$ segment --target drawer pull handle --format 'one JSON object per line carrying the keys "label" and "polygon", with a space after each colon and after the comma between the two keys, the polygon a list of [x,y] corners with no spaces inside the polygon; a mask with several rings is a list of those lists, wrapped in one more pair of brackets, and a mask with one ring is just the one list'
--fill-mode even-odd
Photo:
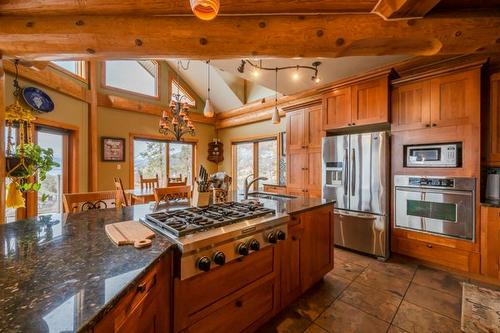
{"label": "drawer pull handle", "polygon": [[430,248],[434,247],[430,244],[425,245],[429,248]]}
{"label": "drawer pull handle", "polygon": [[235,304],[237,306],[235,307],[241,308],[243,306],[243,302],[241,300],[237,300]]}
{"label": "drawer pull handle", "polygon": [[144,282],[137,286],[137,292],[140,292],[141,293],[145,291],[146,289],[146,283]]}

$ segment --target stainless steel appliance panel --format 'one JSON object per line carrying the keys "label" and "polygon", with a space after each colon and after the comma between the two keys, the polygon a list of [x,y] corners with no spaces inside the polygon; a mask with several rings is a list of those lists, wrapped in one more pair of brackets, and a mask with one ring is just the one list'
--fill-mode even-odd
{"label": "stainless steel appliance panel", "polygon": [[378,132],[376,133],[370,133],[350,135],[350,182],[349,186],[350,190],[350,202],[349,209],[354,211],[369,212],[375,214],[385,215],[387,210],[387,183],[389,168],[387,156],[388,152],[388,141],[386,132]]}
{"label": "stainless steel appliance panel", "polygon": [[336,207],[343,209],[349,209],[349,171],[348,167],[349,155],[349,135],[344,135],[342,136],[323,137],[323,148],[322,152],[323,164],[322,178],[323,176],[322,197],[325,198],[337,201]]}
{"label": "stainless steel appliance panel", "polygon": [[380,257],[387,257],[389,252],[388,235],[388,222],[386,216],[377,215],[366,213],[354,212],[335,209],[334,214],[334,232],[335,244],[341,246],[367,253],[373,254]]}
{"label": "stainless steel appliance panel", "polygon": [[471,178],[422,177],[416,176],[395,176],[395,227],[409,229],[452,237],[470,240],[474,239],[475,212],[474,208],[475,196],[475,180]]}

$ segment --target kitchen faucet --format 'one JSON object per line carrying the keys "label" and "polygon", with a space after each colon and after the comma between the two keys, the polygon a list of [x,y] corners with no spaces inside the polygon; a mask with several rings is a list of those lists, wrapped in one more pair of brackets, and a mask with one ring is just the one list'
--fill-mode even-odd
{"label": "kitchen faucet", "polygon": [[248,192],[251,185],[255,182],[259,180],[268,180],[268,178],[266,177],[259,177],[254,179],[250,182],[248,182],[248,179],[254,175],[252,174],[251,174],[245,178],[244,185],[244,199],[248,199]]}

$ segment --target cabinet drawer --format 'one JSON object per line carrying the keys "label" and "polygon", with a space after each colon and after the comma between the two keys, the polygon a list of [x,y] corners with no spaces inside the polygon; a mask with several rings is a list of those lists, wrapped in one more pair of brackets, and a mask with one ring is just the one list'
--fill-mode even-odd
{"label": "cabinet drawer", "polygon": [[286,194],[286,187],[281,186],[265,185],[264,186],[264,192],[279,194]]}
{"label": "cabinet drawer", "polygon": [[453,248],[422,241],[414,240],[405,238],[393,237],[394,244],[393,245],[395,252],[426,261],[464,271],[470,271],[471,261],[471,252],[461,250]]}
{"label": "cabinet drawer", "polygon": [[265,315],[271,313],[275,307],[275,283],[273,279],[263,284],[259,285],[238,297],[230,297],[221,301],[219,306],[214,307],[214,310],[207,315],[202,319],[190,326],[187,330],[189,332],[203,333],[204,332],[241,332]]}
{"label": "cabinet drawer", "polygon": [[[234,261],[229,263],[218,269],[213,270],[205,274],[201,274],[189,279],[177,282],[175,293],[175,297],[184,308],[181,313],[190,315],[212,304],[226,296],[275,271],[274,257],[275,255],[275,246],[268,246],[257,252],[254,252],[240,261]],[[215,288],[210,288],[207,286],[218,286]]]}

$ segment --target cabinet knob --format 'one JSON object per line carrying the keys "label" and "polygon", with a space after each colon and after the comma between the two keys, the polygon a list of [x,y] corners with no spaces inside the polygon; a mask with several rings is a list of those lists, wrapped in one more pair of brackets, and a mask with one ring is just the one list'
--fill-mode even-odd
{"label": "cabinet knob", "polygon": [[243,302],[241,300],[237,300],[235,303],[236,307],[242,308],[241,307],[243,306]]}
{"label": "cabinet knob", "polygon": [[140,292],[141,293],[145,291],[146,289],[146,283],[144,282],[137,286],[137,292]]}
{"label": "cabinet knob", "polygon": [[430,244],[427,244],[428,249],[429,248],[430,248],[434,247]]}
{"label": "cabinet knob", "polygon": [[424,125],[427,127],[431,127],[431,125],[429,124]]}
{"label": "cabinet knob", "polygon": [[353,123],[350,125],[354,126],[357,124]]}
{"label": "cabinet knob", "polygon": [[436,127],[438,125],[434,123],[433,122],[432,127]]}

